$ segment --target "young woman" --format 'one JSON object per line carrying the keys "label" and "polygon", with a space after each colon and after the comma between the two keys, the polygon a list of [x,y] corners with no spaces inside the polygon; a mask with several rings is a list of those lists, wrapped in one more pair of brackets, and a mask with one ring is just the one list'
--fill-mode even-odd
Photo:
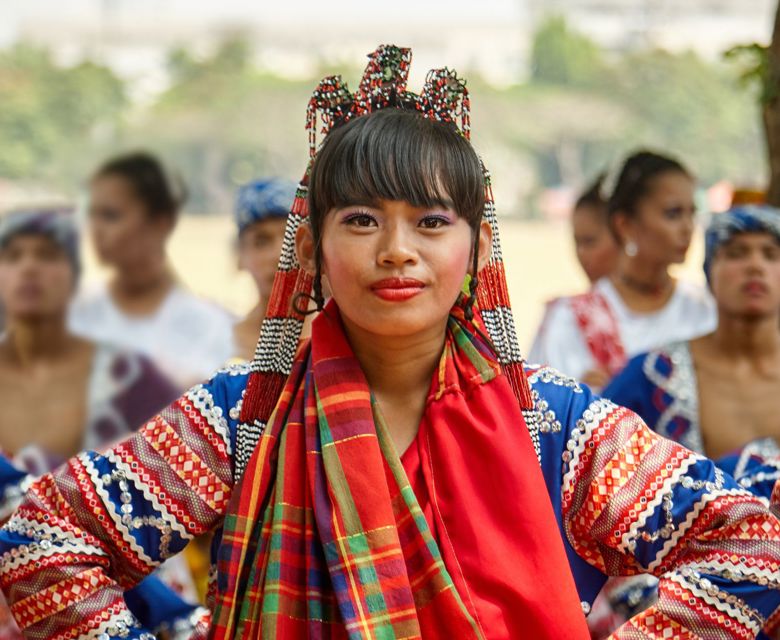
{"label": "young woman", "polygon": [[[780,524],[759,500],[714,469],[712,463],[650,432],[637,417],[549,369],[525,368],[517,352],[487,174],[468,140],[468,98],[463,82],[447,69],[432,71],[420,96],[405,90],[411,52],[386,45],[375,52],[355,95],[334,76],[323,81],[310,103],[310,129],[324,125],[327,135],[296,197],[256,360],[250,367],[230,369],[186,394],[139,433],[104,455],[86,453],[31,487],[24,504],[0,535],[0,581],[29,637],[111,632],[122,591],[201,532],[222,526],[212,638],[588,638],[584,614],[608,575],[649,571],[661,576],[663,597],[650,613],[629,623],[619,637],[649,637],[667,632],[702,636],[726,627],[750,638],[779,606]],[[309,291],[322,309],[312,325],[312,335],[295,353]],[[55,609],[44,604],[51,593],[63,594]],[[332,298],[323,306],[322,287],[328,284]]]}
{"label": "young woman", "polygon": [[673,278],[669,273],[670,266],[684,261],[693,234],[695,211],[693,177],[678,161],[649,152],[638,152],[625,161],[608,204],[610,224],[623,250],[615,269],[610,275],[599,280],[587,294],[564,299],[548,312],[531,353],[532,360],[549,364],[578,379],[582,379],[601,387],[624,366],[628,358],[674,340],[688,339],[711,331],[715,325],[714,303],[705,289]]}
{"label": "young woman", "polygon": [[635,357],[605,390],[605,396],[637,412],[655,431],[688,447],[716,459],[743,447],[753,440],[770,437],[780,443],[780,428],[775,417],[780,409],[780,210],[765,206],[740,206],[714,216],[706,234],[705,273],[718,307],[718,325],[714,332],[690,341],[674,342]]}
{"label": "young woman", "polygon": [[71,310],[71,326],[79,334],[140,352],[152,359],[159,368],[182,389],[206,378],[233,355],[232,327],[234,322],[229,314],[214,304],[199,298],[179,284],[167,258],[166,244],[175,226],[182,196],[176,193],[158,160],[146,153],[135,153],[111,159],[95,173],[90,184],[90,225],[94,247],[101,262],[113,270],[108,284],[86,291],[79,296]]}
{"label": "young woman", "polygon": [[[773,483],[780,475],[780,428],[775,417],[780,410],[780,211],[767,206],[741,206],[713,216],[705,235],[705,273],[718,308],[718,325],[713,333],[690,341],[674,342],[632,358],[624,369],[604,390],[604,396],[634,411],[656,432],[717,461],[719,467],[737,479],[740,485],[765,498],[770,499]],[[630,613],[642,608],[655,594],[652,583],[634,581],[607,588],[614,610]]]}

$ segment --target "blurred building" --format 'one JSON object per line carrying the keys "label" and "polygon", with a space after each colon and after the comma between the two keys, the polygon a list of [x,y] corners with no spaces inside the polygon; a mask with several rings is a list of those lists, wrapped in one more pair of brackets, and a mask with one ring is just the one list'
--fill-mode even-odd
{"label": "blurred building", "polygon": [[758,41],[767,42],[771,36],[774,15],[778,0],[525,0],[532,23],[547,14],[556,13],[566,16],[568,22],[606,48],[620,50],[651,46],[677,51],[691,49],[708,58],[716,57],[733,45]]}
{"label": "blurred building", "polygon": [[182,45],[207,51],[228,34],[242,32],[254,45],[259,66],[287,76],[309,77],[325,67],[352,65],[380,42],[393,42],[414,48],[417,71],[447,64],[465,73],[476,71],[495,84],[512,84],[528,75],[530,40],[539,21],[549,14],[564,14],[569,24],[607,48],[620,51],[650,45],[676,50],[692,49],[711,59],[733,44],[769,39],[777,0],[549,0],[504,0],[475,13],[474,5],[454,3],[444,12],[439,3],[423,4],[410,3],[398,8],[392,3],[356,5],[356,0],[340,0],[351,7],[340,10],[341,2],[321,3],[310,0],[311,12],[263,8],[263,4],[232,0],[220,3],[224,11],[177,0],[80,0],[81,11],[19,15],[16,37],[48,46],[64,64],[89,56],[103,61],[131,83],[137,101],[154,95],[166,86],[165,56],[171,48]]}

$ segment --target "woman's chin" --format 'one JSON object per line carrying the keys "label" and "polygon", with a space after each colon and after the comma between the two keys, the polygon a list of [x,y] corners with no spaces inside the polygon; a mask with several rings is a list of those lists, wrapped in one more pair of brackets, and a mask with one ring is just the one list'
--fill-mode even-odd
{"label": "woman's chin", "polygon": [[378,337],[396,338],[401,339],[428,332],[439,328],[443,331],[446,326],[446,315],[443,320],[432,321],[430,315],[421,314],[418,310],[409,308],[389,310],[384,312],[366,313],[346,313],[342,308],[341,312],[347,327],[353,326],[362,332]]}

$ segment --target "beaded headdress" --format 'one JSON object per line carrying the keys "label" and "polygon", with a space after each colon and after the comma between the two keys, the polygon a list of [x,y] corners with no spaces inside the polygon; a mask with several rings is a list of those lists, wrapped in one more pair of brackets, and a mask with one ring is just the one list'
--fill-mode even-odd
{"label": "beaded headdress", "polygon": [[[313,93],[307,109],[306,128],[309,133],[310,163],[297,191],[288,220],[283,247],[271,295],[242,405],[236,455],[236,478],[241,475],[257,442],[269,419],[291,369],[300,338],[304,319],[293,303],[299,294],[310,295],[313,278],[301,268],[296,258],[294,243],[297,228],[308,216],[307,196],[309,171],[318,150],[318,135],[326,136],[335,128],[355,118],[386,108],[415,110],[425,117],[454,125],[466,139],[470,139],[470,103],[465,81],[447,68],[430,70],[420,95],[406,89],[412,50],[385,44],[369,55],[369,62],[356,92],[351,92],[340,76],[330,76],[323,79]],[[480,273],[475,306],[522,409],[532,407],[529,389],[522,370],[522,362],[509,301],[489,172],[483,166],[485,193],[484,219],[492,226],[493,235],[491,259]]]}

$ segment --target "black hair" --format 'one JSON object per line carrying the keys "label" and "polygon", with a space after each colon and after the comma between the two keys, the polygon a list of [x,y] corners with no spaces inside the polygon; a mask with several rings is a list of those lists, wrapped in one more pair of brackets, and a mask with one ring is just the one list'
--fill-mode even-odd
{"label": "black hair", "polygon": [[608,215],[610,220],[614,220],[615,215],[620,212],[630,217],[636,216],[638,202],[647,196],[653,186],[653,182],[661,175],[671,173],[678,173],[692,178],[691,174],[680,162],[675,159],[648,151],[640,151],[633,154],[626,159],[619,174],[617,181],[608,202]]}
{"label": "black hair", "polygon": [[578,209],[582,207],[589,207],[598,211],[605,222],[607,217],[607,201],[603,195],[603,185],[606,178],[606,172],[602,172],[595,179],[578,197],[575,203],[574,210]]}
{"label": "black hair", "polygon": [[322,299],[320,277],[322,223],[327,213],[333,209],[354,204],[372,205],[382,200],[405,201],[416,207],[447,206],[470,224],[475,236],[473,287],[476,288],[477,240],[485,202],[484,168],[475,150],[453,125],[430,119],[413,110],[389,108],[353,120],[333,130],[326,138],[311,167],[308,184],[309,218],[315,243],[316,272],[314,282],[314,296],[319,306]]}
{"label": "black hair", "polygon": [[144,204],[151,218],[168,218],[175,219],[180,208],[186,199],[186,190],[182,181],[178,178],[175,185],[166,173],[162,164],[157,157],[149,153],[141,151],[121,155],[110,159],[99,168],[93,176],[93,180],[109,176],[119,176],[128,182],[137,196]]}

